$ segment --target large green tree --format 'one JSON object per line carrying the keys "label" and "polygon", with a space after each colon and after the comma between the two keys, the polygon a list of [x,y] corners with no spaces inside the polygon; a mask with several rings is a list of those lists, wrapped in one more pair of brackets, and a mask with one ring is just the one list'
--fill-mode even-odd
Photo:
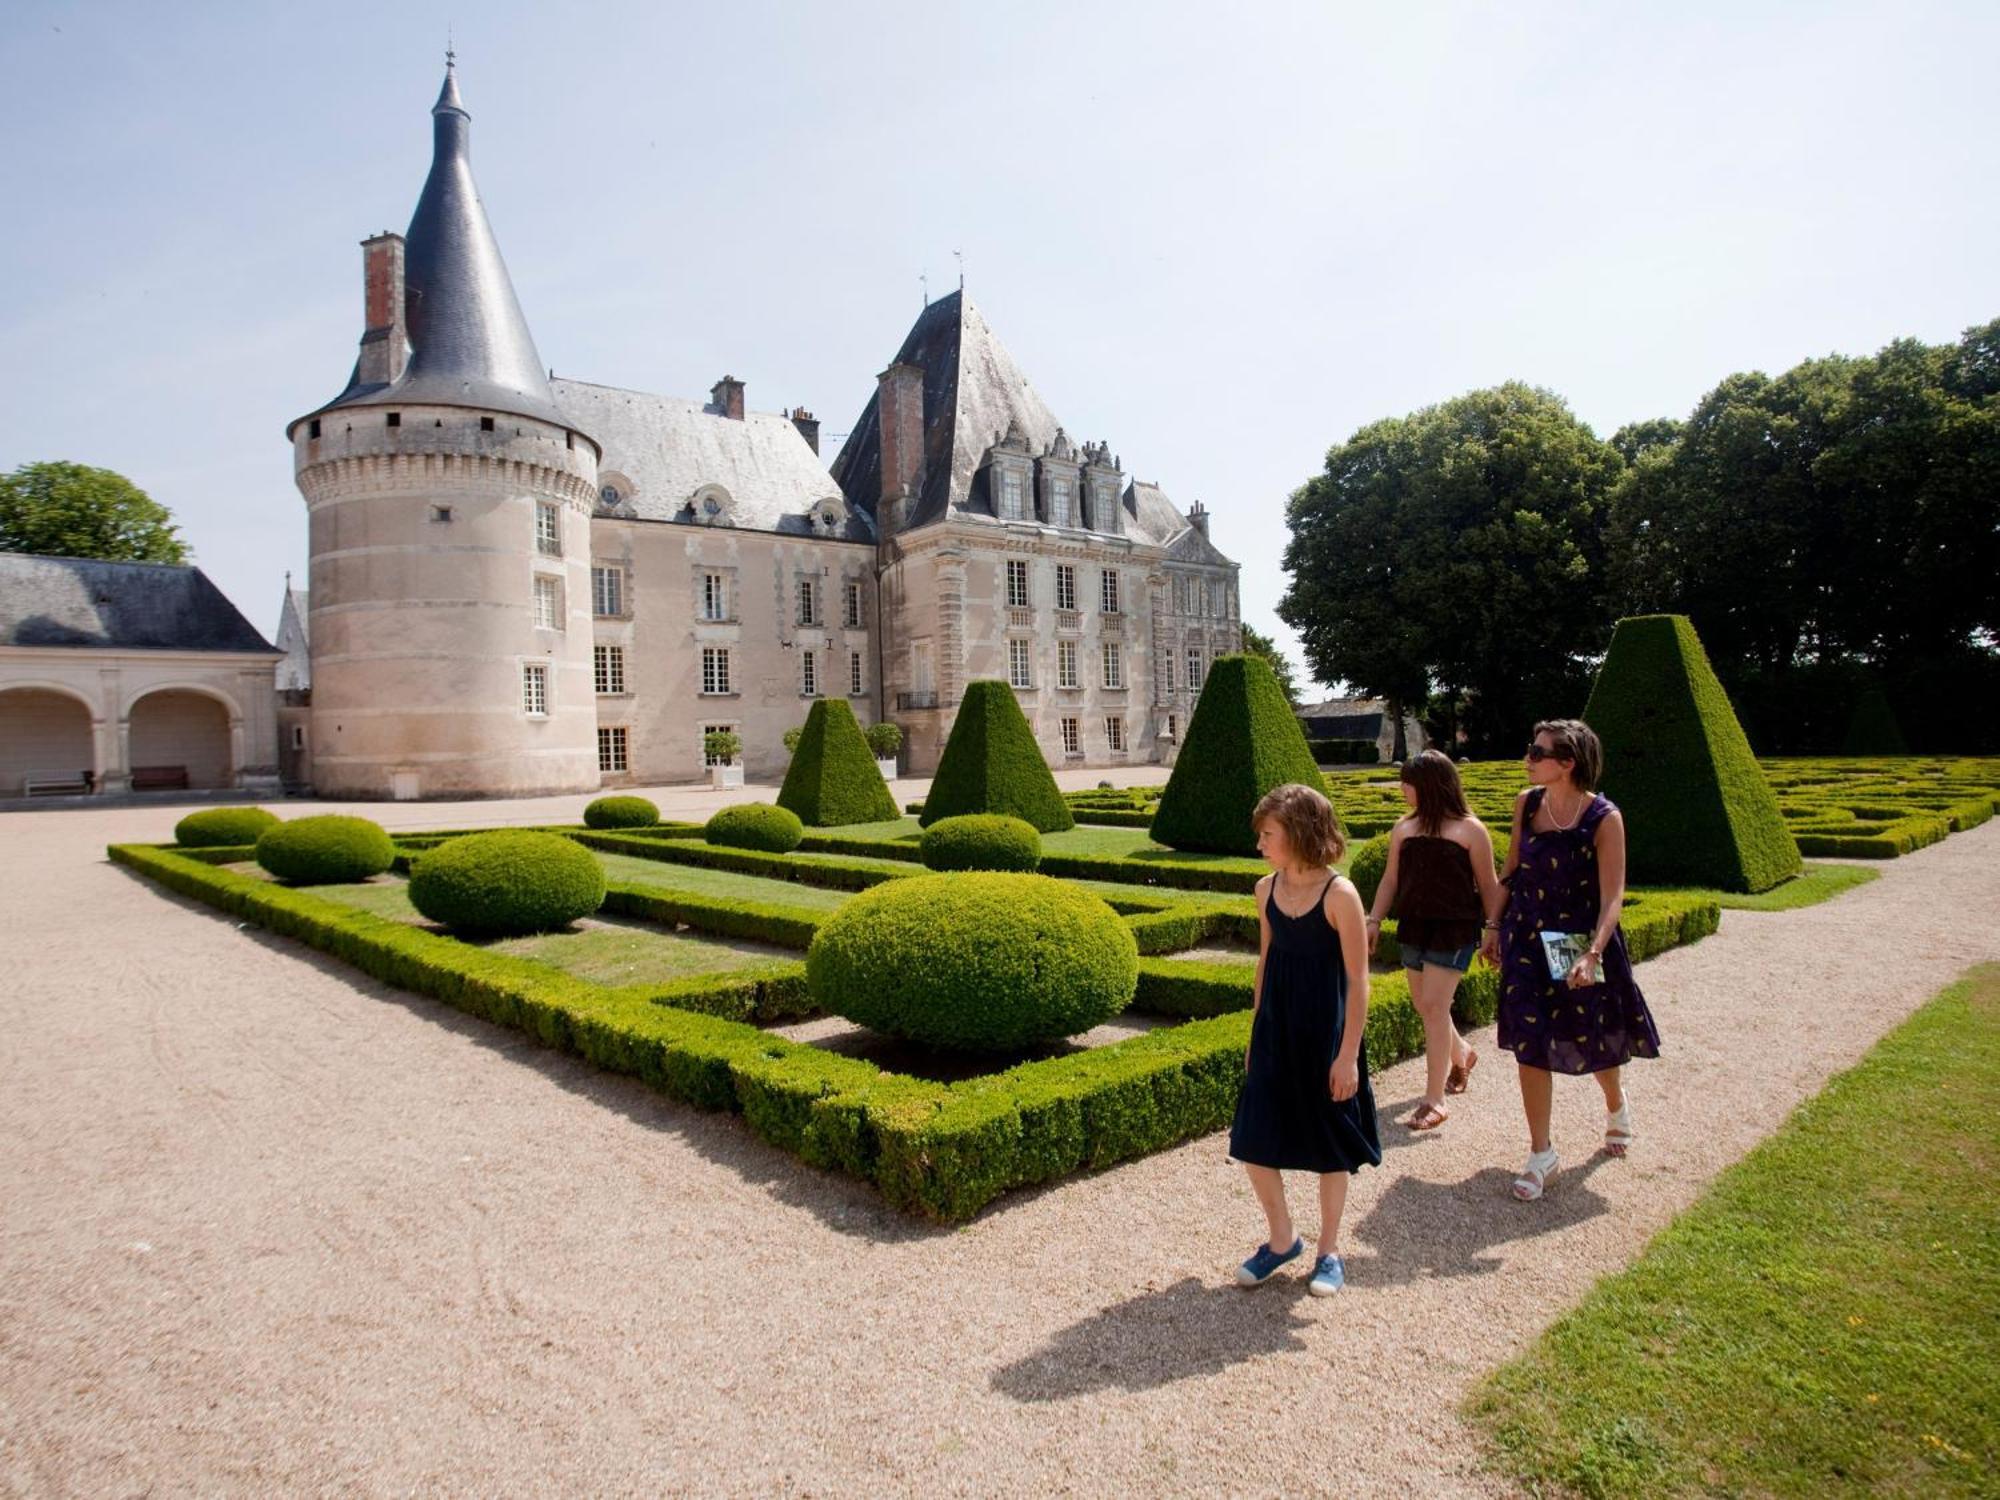
{"label": "large green tree", "polygon": [[1293,494],[1287,513],[1292,535],[1283,560],[1291,579],[1278,615],[1300,633],[1313,674],[1388,700],[1397,717],[1435,690],[1452,697],[1475,754],[1513,747],[1536,716],[1577,713],[1588,693],[1591,666],[1608,638],[1610,619],[1604,600],[1602,525],[1609,494],[1625,463],[1551,392],[1513,382],[1365,427],[1329,452],[1324,470]]}
{"label": "large green tree", "polygon": [[1298,707],[1298,691],[1292,664],[1273,639],[1246,623],[1242,627],[1243,653],[1261,657],[1269,664],[1288,705],[1295,709]]}
{"label": "large green tree", "polygon": [[124,561],[179,564],[188,556],[169,510],[116,472],[59,461],[30,463],[0,477],[0,551]]}

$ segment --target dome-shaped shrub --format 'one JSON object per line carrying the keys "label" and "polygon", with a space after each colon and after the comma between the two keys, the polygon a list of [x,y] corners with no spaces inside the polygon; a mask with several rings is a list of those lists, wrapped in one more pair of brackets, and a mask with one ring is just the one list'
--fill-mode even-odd
{"label": "dome-shaped shrub", "polygon": [[945,818],[924,831],[920,845],[922,861],[929,869],[941,871],[980,870],[1009,871],[1034,871],[1041,858],[1040,832],[1028,821],[1003,814],[971,814]]}
{"label": "dome-shaped shrub", "polygon": [[1348,877],[1356,887],[1364,908],[1371,907],[1386,869],[1391,836],[1385,833],[1364,840],[1353,847],[1347,871]]}
{"label": "dome-shaped shrub", "polygon": [[597,798],[584,809],[583,820],[587,827],[598,830],[653,826],[659,822],[659,810],[656,804],[646,798],[630,795],[615,795]]}
{"label": "dome-shaped shrub", "polygon": [[784,854],[797,848],[803,836],[803,824],[800,818],[787,808],[761,803],[746,803],[725,807],[711,817],[703,829],[706,843]]}
{"label": "dome-shaped shrub", "polygon": [[808,979],[820,1006],[870,1029],[941,1047],[971,1050],[1012,1049],[1085,1032],[1126,1008],[1137,987],[1137,950],[1132,931],[1099,897],[1039,874],[980,872],[895,879],[852,898],[821,925],[807,956]]}
{"label": "dome-shaped shrub", "polygon": [[562,835],[522,830],[500,830],[456,837],[413,859],[408,893],[412,903],[422,915],[465,934],[508,935],[554,930],[599,909],[607,892],[602,865],[590,852]]}
{"label": "dome-shaped shrub", "polygon": [[256,839],[256,862],[280,880],[302,885],[360,882],[390,869],[396,853],[388,835],[378,824],[363,818],[339,815],[316,815],[276,824]]}
{"label": "dome-shaped shrub", "polygon": [[277,825],[280,819],[260,806],[211,808],[189,814],[178,822],[175,829],[175,840],[181,847],[226,847],[254,844],[265,831]]}

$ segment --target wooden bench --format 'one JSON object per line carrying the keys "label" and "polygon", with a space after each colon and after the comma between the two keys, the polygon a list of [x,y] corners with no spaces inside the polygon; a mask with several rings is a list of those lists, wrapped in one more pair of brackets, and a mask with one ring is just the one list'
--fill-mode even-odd
{"label": "wooden bench", "polygon": [[148,767],[133,767],[129,785],[133,791],[143,791],[177,789],[189,789],[189,772],[185,766],[152,766]]}
{"label": "wooden bench", "polygon": [[55,795],[87,795],[93,790],[93,772],[51,772],[29,773],[24,779],[22,795],[30,797],[46,794]]}

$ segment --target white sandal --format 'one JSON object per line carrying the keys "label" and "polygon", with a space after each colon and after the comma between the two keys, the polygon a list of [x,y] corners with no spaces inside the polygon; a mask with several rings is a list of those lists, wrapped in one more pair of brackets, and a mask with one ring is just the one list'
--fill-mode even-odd
{"label": "white sandal", "polygon": [[1606,1154],[1615,1158],[1623,1158],[1637,1137],[1631,1121],[1629,1091],[1627,1091],[1618,1110],[1607,1113],[1604,1146]]}
{"label": "white sandal", "polygon": [[1521,1172],[1513,1182],[1513,1196],[1522,1201],[1535,1201],[1542,1197],[1549,1178],[1553,1176],[1558,1166],[1558,1154],[1552,1145],[1549,1149],[1531,1154]]}

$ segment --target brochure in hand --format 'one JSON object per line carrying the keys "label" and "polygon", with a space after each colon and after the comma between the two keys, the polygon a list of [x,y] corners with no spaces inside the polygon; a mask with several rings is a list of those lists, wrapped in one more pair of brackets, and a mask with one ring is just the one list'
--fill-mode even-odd
{"label": "brochure in hand", "polygon": [[1543,931],[1540,935],[1551,978],[1558,982],[1565,981],[1572,969],[1588,950],[1590,942],[1590,934]]}

